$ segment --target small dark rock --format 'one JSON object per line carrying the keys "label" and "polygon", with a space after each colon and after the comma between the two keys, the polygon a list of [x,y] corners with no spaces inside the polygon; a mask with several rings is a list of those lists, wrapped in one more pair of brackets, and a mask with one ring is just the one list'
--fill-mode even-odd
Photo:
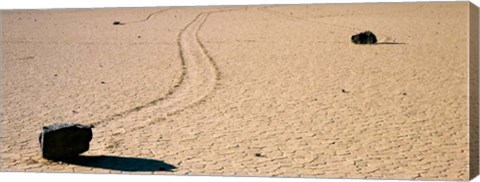
{"label": "small dark rock", "polygon": [[105,84],[107,82],[101,81],[101,84]]}
{"label": "small dark rock", "polygon": [[349,91],[347,91],[344,89],[340,90],[343,92],[341,93],[349,93]]}
{"label": "small dark rock", "polygon": [[141,36],[136,37],[139,38],[141,38]]}
{"label": "small dark rock", "polygon": [[58,161],[71,159],[76,157],[80,154],[87,151],[89,148],[89,143],[92,139],[93,135],[92,131],[93,125],[85,125],[69,123],[62,123],[60,124],[53,124],[48,126],[44,126],[40,134],[39,139],[41,150],[42,157],[46,159],[54,160]]}
{"label": "small dark rock", "polygon": [[59,75],[55,74],[53,75],[56,77]]}
{"label": "small dark rock", "polygon": [[119,21],[115,21],[114,20],[113,25],[122,25],[124,24]]}
{"label": "small dark rock", "polygon": [[377,43],[377,39],[375,35],[371,32],[369,31],[365,31],[367,32],[364,32],[354,35],[351,37],[351,41],[356,44],[373,44]]}
{"label": "small dark rock", "polygon": [[406,96],[408,94],[406,93],[402,93],[402,95]]}
{"label": "small dark rock", "polygon": [[73,110],[72,109],[72,113],[77,114],[78,112],[79,111]]}
{"label": "small dark rock", "polygon": [[255,156],[258,157],[265,157],[263,154],[259,153],[255,153]]}

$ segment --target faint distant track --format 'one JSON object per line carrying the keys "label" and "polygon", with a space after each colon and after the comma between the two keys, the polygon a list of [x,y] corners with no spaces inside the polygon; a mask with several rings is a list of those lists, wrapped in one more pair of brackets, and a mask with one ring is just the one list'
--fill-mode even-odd
{"label": "faint distant track", "polygon": [[[292,15],[288,15],[277,11],[271,10],[267,8],[259,8],[258,10],[274,15],[293,21],[307,23],[313,23],[318,24],[318,23],[327,25],[344,29],[351,31],[353,33],[359,33],[367,30],[359,28],[341,25],[330,23],[319,21],[314,21],[298,17]],[[388,38],[389,39],[391,39],[391,37],[387,35],[378,33],[375,34],[380,35],[382,35]]]}
{"label": "faint distant track", "polygon": [[283,18],[288,19],[292,21],[297,21],[307,23],[318,23],[325,24],[330,26],[339,27],[345,29],[347,29],[353,31],[364,30],[362,29],[351,27],[340,25],[323,22],[318,21],[314,21],[297,17],[295,16],[284,14],[277,11],[271,10],[266,8],[262,8],[258,10],[260,10],[270,14],[278,16]]}
{"label": "faint distant track", "polygon": [[143,23],[149,20],[155,15],[158,14],[171,10],[173,8],[168,8],[160,10],[159,10],[151,13],[147,15],[144,19],[140,20],[129,21],[127,22],[122,22],[122,24],[128,24],[139,23]]}

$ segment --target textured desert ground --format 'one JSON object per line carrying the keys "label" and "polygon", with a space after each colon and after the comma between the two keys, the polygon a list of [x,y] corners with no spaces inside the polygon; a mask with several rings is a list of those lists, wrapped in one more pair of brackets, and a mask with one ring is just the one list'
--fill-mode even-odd
{"label": "textured desert ground", "polygon": [[[194,175],[277,176],[329,178],[444,179],[469,179],[468,102],[468,30],[469,2],[452,3],[348,4],[269,6],[239,6],[36,10],[1,11],[2,80],[1,87],[1,171],[153,174]],[[59,122],[71,122],[95,125],[94,136],[84,162],[77,164],[47,161],[41,158],[38,137],[42,126]],[[374,45],[355,45],[349,40],[352,35],[367,30],[374,32],[381,43]],[[112,25],[118,20],[124,25]]]}

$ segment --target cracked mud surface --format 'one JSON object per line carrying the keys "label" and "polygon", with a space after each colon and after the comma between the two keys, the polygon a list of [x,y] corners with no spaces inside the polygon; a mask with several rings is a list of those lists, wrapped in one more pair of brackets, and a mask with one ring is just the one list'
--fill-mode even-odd
{"label": "cracked mud surface", "polygon": [[[413,4],[274,6],[179,8],[106,9],[96,10],[2,11],[2,107],[0,163],[1,171],[43,171],[105,173],[132,173],[190,175],[290,176],[330,178],[441,179],[468,179],[468,165],[467,40],[467,3],[418,3]],[[177,168],[172,171],[127,171],[46,161],[41,159],[36,138],[42,125],[64,121],[96,125],[90,150],[83,155],[128,157],[162,161]],[[380,42],[397,44],[382,44],[370,46],[358,46],[350,43],[350,36],[360,30],[370,30],[377,34]],[[113,21],[123,22],[122,26],[112,26]]]}

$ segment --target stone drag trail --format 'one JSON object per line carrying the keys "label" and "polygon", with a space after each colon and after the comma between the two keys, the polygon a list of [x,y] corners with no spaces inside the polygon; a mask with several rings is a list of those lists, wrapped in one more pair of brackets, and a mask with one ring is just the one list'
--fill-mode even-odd
{"label": "stone drag trail", "polygon": [[[139,112],[148,113],[150,117],[153,112],[164,117],[178,113],[187,108],[191,107],[204,101],[208,94],[212,92],[215,88],[216,83],[219,79],[219,70],[212,58],[208,55],[206,50],[198,38],[198,31],[205,22],[210,13],[199,13],[195,18],[186,25],[178,34],[177,39],[178,51],[182,68],[182,72],[179,78],[167,94],[168,95],[163,96],[143,105],[135,107],[126,111],[112,115],[112,116],[98,122],[92,123],[95,125],[104,124],[107,122],[126,117],[133,112]],[[136,23],[143,22],[147,20],[156,13],[161,13],[170,9],[167,9],[150,14],[145,20],[127,22],[124,24],[131,23]]]}
{"label": "stone drag trail", "polygon": [[[104,124],[107,122],[126,117],[130,113],[142,111],[151,113],[152,110],[158,111],[166,115],[170,115],[176,113],[189,106],[200,101],[209,91],[213,90],[212,86],[217,79],[218,73],[215,64],[208,55],[198,40],[197,35],[198,30],[205,20],[208,15],[206,14],[200,13],[182,29],[178,34],[176,41],[178,48],[178,52],[182,69],[180,76],[173,85],[165,96],[160,97],[147,103],[113,115],[97,122],[93,123],[95,125]],[[150,14],[143,20],[125,22],[124,24],[137,23],[141,23],[147,21],[154,15],[170,10],[171,9],[165,9]],[[144,111],[147,107],[149,111]],[[205,88],[205,92],[201,90]]]}

